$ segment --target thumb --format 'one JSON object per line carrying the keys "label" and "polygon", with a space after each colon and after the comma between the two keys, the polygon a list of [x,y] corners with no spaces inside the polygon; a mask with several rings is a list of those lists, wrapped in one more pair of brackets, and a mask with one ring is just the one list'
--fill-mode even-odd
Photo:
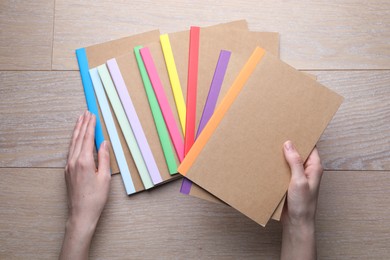
{"label": "thumb", "polygon": [[107,141],[103,141],[98,152],[98,171],[99,173],[110,174],[110,160],[109,145]]}
{"label": "thumb", "polygon": [[304,173],[304,169],[303,162],[298,152],[295,147],[292,143],[291,141],[286,141],[284,144],[284,154],[285,158],[288,163],[291,170],[291,178],[295,178],[293,179],[305,177]]}

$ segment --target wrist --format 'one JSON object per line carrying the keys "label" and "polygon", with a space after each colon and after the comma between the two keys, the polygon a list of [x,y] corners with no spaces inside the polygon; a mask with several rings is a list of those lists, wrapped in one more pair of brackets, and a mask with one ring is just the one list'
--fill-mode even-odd
{"label": "wrist", "polygon": [[312,216],[308,217],[291,217],[287,216],[287,217],[282,218],[282,223],[283,227],[287,227],[306,228],[315,226],[315,217]]}
{"label": "wrist", "polygon": [[305,229],[314,229],[315,227],[315,220],[316,216],[315,211],[311,212],[311,211],[303,213],[296,212],[285,214],[284,213],[281,220],[283,228]]}
{"label": "wrist", "polygon": [[307,221],[309,222],[291,223],[283,223],[282,246],[281,259],[298,259],[302,260],[305,259],[312,260],[317,258],[316,247],[315,229],[315,225],[314,221]]}
{"label": "wrist", "polygon": [[64,239],[60,256],[60,259],[88,259],[88,254],[90,245],[94,232],[96,228],[96,223],[92,223],[84,220],[81,218],[75,218],[71,214],[66,222]]}
{"label": "wrist", "polygon": [[314,220],[312,221],[292,222],[288,221],[283,223],[283,234],[297,242],[302,241],[306,241],[311,240],[316,237],[315,236],[315,222]]}
{"label": "wrist", "polygon": [[300,230],[310,232],[315,230],[315,221],[314,219],[296,220],[288,219],[282,222],[283,229],[296,230]]}
{"label": "wrist", "polygon": [[85,221],[81,218],[78,218],[70,216],[67,221],[66,224],[66,232],[72,234],[73,237],[84,238],[82,239],[90,238],[92,237],[95,231],[97,224],[97,222]]}

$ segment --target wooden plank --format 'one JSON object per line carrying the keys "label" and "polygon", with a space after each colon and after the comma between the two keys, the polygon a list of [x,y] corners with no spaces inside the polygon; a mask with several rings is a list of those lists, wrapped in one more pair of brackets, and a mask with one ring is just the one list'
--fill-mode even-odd
{"label": "wooden plank", "polygon": [[58,257],[63,237],[64,225],[67,213],[66,196],[66,190],[63,173],[63,169],[34,169],[28,168],[12,169],[0,168],[0,175],[3,179],[0,185],[1,189],[0,193],[1,207],[0,214],[2,220],[0,224],[0,241],[1,247],[0,254],[0,258],[5,259],[22,259],[33,258],[46,259]]}
{"label": "wooden plank", "polygon": [[390,180],[390,171],[384,172],[375,171],[365,172],[325,172],[322,180],[317,215],[317,238],[319,259],[387,259],[390,254],[390,211],[388,206],[390,205],[390,191],[387,186]]}
{"label": "wooden plank", "polygon": [[0,167],[64,167],[72,130],[79,115],[86,109],[86,105],[80,78],[79,72],[0,72],[0,79],[2,83],[0,91]]}
{"label": "wooden plank", "polygon": [[[168,258],[191,259],[217,258],[240,259],[244,258],[257,259],[278,259],[280,250],[281,234],[280,223],[273,221],[264,229],[228,206],[219,205],[179,194],[180,181],[176,181],[153,190],[129,197],[126,196],[120,176],[113,176],[109,200],[98,227],[91,248],[91,258],[133,258],[164,259]],[[390,172],[325,172],[322,183],[317,216],[317,235],[319,259],[386,259],[390,252],[390,219],[389,215],[390,191],[385,184],[390,182]],[[0,258],[55,258],[59,255],[67,212],[66,191],[62,169],[0,168],[0,216],[2,220],[0,224]]]}
{"label": "wooden plank", "polygon": [[[75,121],[86,107],[81,81],[78,72],[0,72],[0,79],[2,83],[0,90],[0,152],[0,167],[63,167],[65,163],[69,141]],[[346,99],[333,120],[323,135],[318,145],[325,168],[329,170],[390,170],[390,116],[390,87],[390,71],[318,71],[314,72],[318,77],[320,82],[344,96]]]}
{"label": "wooden plank", "polygon": [[324,166],[327,170],[390,170],[390,71],[341,71],[339,72],[313,72],[318,78],[320,82],[344,96],[345,100],[333,120],[325,131],[320,140],[318,146]]}
{"label": "wooden plank", "polygon": [[54,9],[54,0],[15,1],[6,0],[0,2],[0,22],[1,26],[0,41],[0,70],[47,70],[51,69],[51,62],[53,31]]}
{"label": "wooden plank", "polygon": [[302,2],[268,0],[259,2],[255,0],[246,1],[244,5],[241,1],[221,1],[210,6],[207,0],[186,2],[171,0],[163,1],[144,1],[131,4],[127,2],[95,1],[57,0],[56,5],[56,16],[53,57],[53,69],[78,69],[74,53],[75,48],[87,46],[113,39],[159,28],[163,32],[172,32],[187,29],[192,25],[205,26],[237,19],[247,19],[250,29],[258,31],[270,31],[279,32],[281,36],[281,58],[299,69],[390,69],[390,49],[388,45],[390,38],[390,19],[388,13],[390,2],[386,0],[372,1],[353,0],[347,1],[330,2],[325,0],[317,1],[306,0]]}

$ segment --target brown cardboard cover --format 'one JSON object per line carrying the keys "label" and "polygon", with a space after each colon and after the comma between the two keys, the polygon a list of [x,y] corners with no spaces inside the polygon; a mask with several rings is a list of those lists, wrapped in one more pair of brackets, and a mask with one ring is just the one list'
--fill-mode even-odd
{"label": "brown cardboard cover", "polygon": [[[207,30],[202,28],[200,38],[199,76],[198,81],[197,106],[197,119],[196,126],[198,126],[203,110],[218,59],[220,50],[227,50],[232,52],[228,67],[218,99],[218,103],[220,102],[233,82],[242,67],[250,56],[252,51],[256,46],[260,46],[276,56],[279,56],[279,37],[278,33],[270,32],[253,32],[242,30],[221,30],[215,31]],[[215,202],[221,202],[210,194],[193,184],[189,195]],[[279,220],[281,216],[275,216],[275,219]]]}
{"label": "brown cardboard cover", "polygon": [[[116,58],[116,60],[126,85],[139,119],[149,145],[163,180],[166,181],[174,177],[169,174],[168,169],[158,135],[149,103],[139,71],[134,52],[131,52]],[[180,177],[177,174],[176,177]],[[177,160],[177,165],[179,164]]]}
{"label": "brown cardboard cover", "polygon": [[[194,183],[193,182],[189,195],[205,200],[216,203],[222,203],[224,202],[220,200],[211,194]],[[275,220],[279,221],[281,218],[282,213],[285,202],[286,196],[284,196],[272,216],[272,219]],[[314,75],[304,72],[302,72],[306,75],[315,80],[318,78]]]}
{"label": "brown cardboard cover", "polygon": [[[184,98],[186,98],[187,88],[188,61],[189,47],[189,31],[182,31],[180,32],[170,33],[169,36],[171,46],[179,78]],[[224,32],[232,30],[237,30],[248,31],[248,26],[246,20],[240,20],[222,24],[220,24],[201,28],[201,36],[203,32],[207,32],[212,35],[213,33],[217,33],[219,31]]]}
{"label": "brown cardboard cover", "polygon": [[160,35],[159,30],[154,30],[147,32],[130,36],[115,40],[91,46],[85,48],[87,54],[89,66],[91,69],[105,63],[107,60],[133,51],[133,48],[138,45],[158,40]]}
{"label": "brown cardboard cover", "polygon": [[174,98],[166,66],[164,57],[160,43],[161,42],[152,42],[154,43],[149,43],[142,46],[144,47],[148,47],[152,56],[157,71],[165,92],[169,104],[176,123],[176,125],[179,130],[182,140],[184,135],[181,128],[180,123],[178,112],[176,108],[176,104]]}
{"label": "brown cardboard cover", "polygon": [[[145,190],[145,187],[144,187],[140,176],[138,172],[138,170],[136,166],[128,146],[124,144],[126,144],[126,142],[123,133],[120,127],[119,123],[115,118],[114,123],[117,130],[120,141],[122,143],[122,147],[130,173],[134,186],[136,192],[139,192]],[[111,113],[114,119],[115,117],[111,104],[108,101],[110,108]],[[115,160],[115,155],[114,158]]]}
{"label": "brown cardboard cover", "polygon": [[[141,45],[152,42],[158,42],[160,33],[157,29],[153,31],[147,32],[103,43],[90,46],[85,48],[87,53],[88,63],[90,69],[105,63],[109,59],[123,55],[127,53],[133,52],[133,48],[138,45]],[[247,28],[247,24],[246,21],[242,20],[219,25],[210,26],[210,28],[220,28],[218,27],[226,28],[230,27],[239,28]],[[119,173],[119,170],[112,148],[110,148],[110,158],[111,170],[113,174]],[[184,65],[186,69],[188,65],[188,37],[183,40],[186,42],[179,41],[180,50],[186,49],[185,55],[182,58],[187,61]],[[104,120],[101,114],[99,105],[98,104],[99,116],[101,121],[102,129],[105,139],[109,140],[108,132],[105,126]],[[119,128],[117,128],[122,147],[126,147],[125,141],[122,133]],[[126,159],[130,154],[125,151],[125,152]],[[114,120],[116,124],[118,123],[116,117],[114,116]]]}
{"label": "brown cardboard cover", "polygon": [[265,226],[286,193],[290,178],[290,170],[284,158],[282,149],[283,143],[287,140],[292,140],[302,157],[306,159],[342,102],[343,98],[314,80],[284,63],[271,54],[266,53],[212,135],[186,174],[187,177],[225,202],[260,224]]}
{"label": "brown cardboard cover", "polygon": [[229,64],[233,62],[233,66],[228,66],[219,97],[219,101],[223,98],[242,67],[250,56],[253,50],[257,46],[259,46],[276,56],[279,56],[279,34],[272,32],[253,32],[241,30],[222,30],[214,31],[203,29],[201,29],[200,39],[199,64],[197,100],[196,121],[196,126],[198,126],[207,97],[208,93],[213,77],[218,58],[221,50],[226,50],[232,52]]}
{"label": "brown cardboard cover", "polygon": [[[99,44],[91,46],[85,48],[86,50],[88,61],[88,65],[90,69],[98,66],[105,63],[109,59],[127,53],[132,52],[134,47],[140,44],[158,40],[160,34],[158,30],[147,32],[136,35],[123,38]],[[125,156],[128,163],[129,169],[132,173],[136,173],[139,179],[138,172],[135,166],[130,152],[127,147],[123,134],[121,130],[118,126],[117,120],[113,113],[112,113],[120,141],[124,150]],[[110,148],[110,160],[111,170],[113,174],[119,173],[119,169],[111,145]],[[101,113],[99,104],[98,105],[99,115],[101,123],[103,133],[105,140],[109,140],[108,133]],[[137,179],[135,179],[135,189],[140,188]]]}

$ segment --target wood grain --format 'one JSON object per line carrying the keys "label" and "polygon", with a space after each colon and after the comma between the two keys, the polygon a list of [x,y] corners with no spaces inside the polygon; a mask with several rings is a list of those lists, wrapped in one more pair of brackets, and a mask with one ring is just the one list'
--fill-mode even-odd
{"label": "wood grain", "polygon": [[53,31],[54,7],[54,0],[15,1],[3,0],[0,3],[0,22],[1,26],[0,33],[0,70],[46,70],[51,69],[51,62]]}
{"label": "wood grain", "polygon": [[[70,136],[76,119],[86,107],[81,81],[78,72],[0,72],[0,78],[3,85],[0,91],[0,152],[0,167],[63,167],[65,163]],[[329,71],[315,72],[311,71],[318,76],[319,81],[344,96],[345,100],[337,114],[320,139],[318,145],[325,168],[329,170],[390,170],[390,107],[390,71]]]}
{"label": "wood grain", "polygon": [[56,17],[53,56],[53,69],[77,69],[77,64],[73,53],[76,48],[83,47],[113,39],[159,28],[163,32],[173,32],[187,29],[192,25],[205,26],[232,20],[247,19],[251,30],[280,32],[281,38],[281,58],[299,69],[390,69],[390,29],[389,0],[370,1],[353,0],[345,1],[314,1],[306,0],[298,3],[293,1],[271,0],[264,1],[250,0],[244,3],[237,1],[222,1],[211,4],[207,0],[193,1],[186,0],[182,1],[175,0],[159,1],[124,1],[116,2],[100,0],[96,1],[57,0],[56,5]]}
{"label": "wood grain", "polygon": [[[217,259],[278,259],[280,250],[281,228],[278,222],[270,222],[267,227],[263,228],[231,208],[189,197],[179,193],[180,182],[176,181],[153,190],[129,197],[126,196],[120,176],[113,176],[109,201],[99,223],[91,248],[91,258],[128,259]],[[381,183],[388,183],[390,179],[388,172],[325,172],[322,183],[320,195],[317,222],[318,231],[317,235],[319,259],[385,259],[390,253],[388,246],[390,239],[390,219],[389,215],[390,191]],[[0,226],[0,258],[30,258],[51,259],[56,258],[60,250],[67,213],[66,192],[62,169],[13,169],[1,168],[0,195],[1,199],[0,214],[1,219]]]}
{"label": "wood grain", "polygon": [[319,151],[325,168],[329,170],[390,170],[390,71],[340,71],[338,72],[315,72],[319,81],[335,91],[345,97],[344,102],[334,118],[322,136],[318,144]]}
{"label": "wood grain", "polygon": [[[190,25],[204,26],[246,18],[251,30],[280,32],[281,58],[296,67],[316,75],[319,81],[344,96],[345,101],[319,142],[318,146],[324,166],[328,170],[323,177],[317,215],[317,235],[319,259],[387,259],[390,254],[390,216],[389,212],[390,192],[388,185],[390,178],[390,26],[390,2],[386,0],[370,1],[359,0],[337,1],[270,1],[223,1],[210,5],[209,1],[170,0],[164,1],[95,1],[55,0],[17,1],[0,1],[0,204],[0,259],[53,259],[59,256],[67,213],[66,194],[63,172],[71,133],[77,118],[86,108],[80,77],[78,71],[48,71],[50,70],[78,70],[74,49],[158,28],[163,32],[173,32],[188,29]],[[181,180],[130,197],[126,197],[121,178],[113,175],[109,201],[101,219],[92,243],[91,258],[116,259],[278,259],[280,254],[281,228],[279,223],[273,221],[264,229],[229,207],[182,195],[178,192]],[[11,70],[42,70],[38,71],[15,71]]]}
{"label": "wood grain", "polygon": [[0,72],[0,80],[2,84],[0,91],[0,167],[64,167],[72,130],[79,115],[86,109],[86,105],[80,78],[79,72]]}
{"label": "wood grain", "polygon": [[390,172],[363,172],[324,172],[323,179],[321,185],[317,215],[317,238],[319,259],[387,259],[390,254],[390,228],[389,206],[390,204],[390,192],[386,184],[390,181]]}

